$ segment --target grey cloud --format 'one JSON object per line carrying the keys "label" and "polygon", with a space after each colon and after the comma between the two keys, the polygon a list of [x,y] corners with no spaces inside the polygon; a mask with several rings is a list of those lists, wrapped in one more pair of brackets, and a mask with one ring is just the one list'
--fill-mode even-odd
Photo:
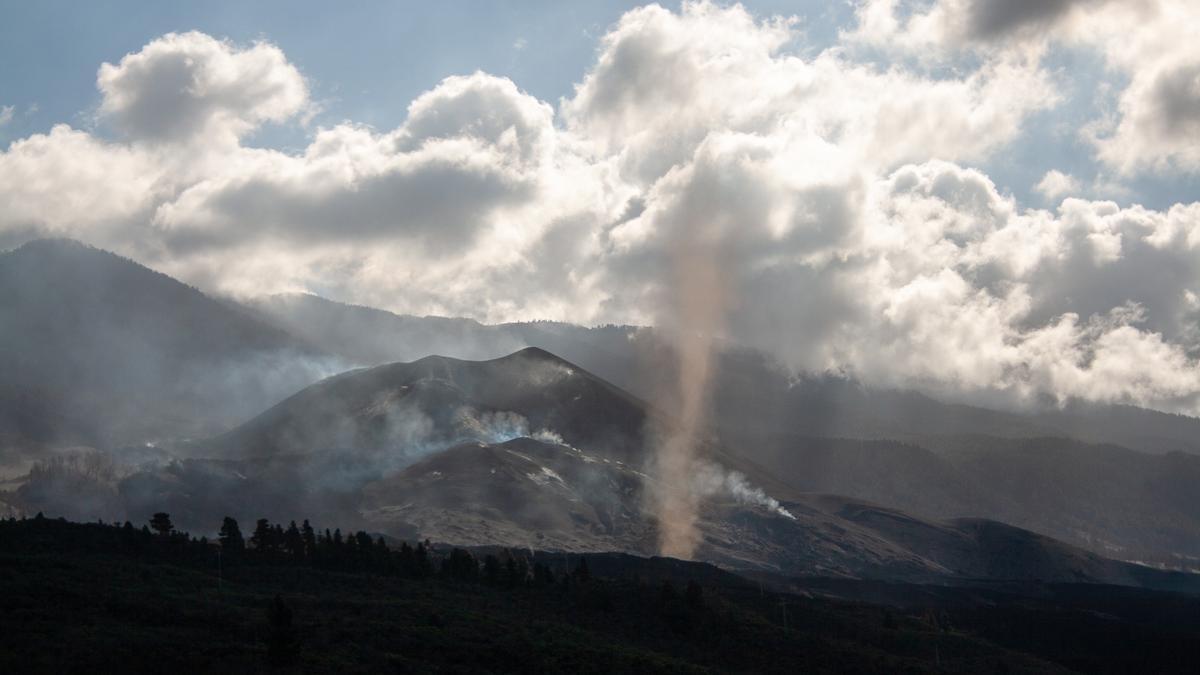
{"label": "grey cloud", "polygon": [[1176,68],[1159,74],[1153,86],[1152,95],[1158,111],[1157,117],[1161,122],[1162,133],[1184,143],[1200,137],[1200,61],[1183,64]]}
{"label": "grey cloud", "polygon": [[[1145,310],[1142,326],[1190,349],[1200,348],[1200,344],[1188,344],[1190,329],[1199,317],[1185,308],[1180,301],[1186,292],[1200,290],[1200,257],[1193,252],[1155,243],[1149,237],[1160,224],[1162,215],[1135,209],[1122,213],[1110,204],[1068,200],[1061,209],[1063,219],[1070,222],[1057,255],[1038,266],[1029,279],[1035,305],[1026,321],[1030,325],[1043,324],[1066,312],[1075,312],[1085,317],[1102,315],[1127,303],[1135,303]],[[1113,260],[1097,261],[1089,236],[1094,232],[1114,232],[1120,243],[1120,256]]]}
{"label": "grey cloud", "polygon": [[1044,27],[1063,16],[1074,7],[1101,3],[1109,0],[971,0],[967,8],[968,16],[968,33],[971,38],[996,39],[1032,27]]}
{"label": "grey cloud", "polygon": [[[451,158],[434,156],[422,161],[346,183],[323,186],[316,182],[291,182],[268,175],[255,175],[243,181],[213,187],[202,185],[181,196],[177,209],[166,210],[167,241],[182,254],[195,247],[216,247],[259,238],[281,239],[292,245],[335,242],[342,243],[401,239],[421,244],[440,254],[455,246],[467,247],[492,210],[505,205],[523,203],[533,197],[534,187],[519,177],[493,167],[465,165]],[[204,214],[200,222],[190,221],[189,202]]]}

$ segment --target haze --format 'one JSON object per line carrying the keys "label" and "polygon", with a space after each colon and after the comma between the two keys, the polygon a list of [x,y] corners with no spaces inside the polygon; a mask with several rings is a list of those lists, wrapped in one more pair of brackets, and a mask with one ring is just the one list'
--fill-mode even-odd
{"label": "haze", "polygon": [[1200,85],[1200,4],[1190,0],[950,0],[416,3],[0,3],[0,569],[0,671],[221,670],[548,672],[558,671],[1183,672],[1200,633]]}

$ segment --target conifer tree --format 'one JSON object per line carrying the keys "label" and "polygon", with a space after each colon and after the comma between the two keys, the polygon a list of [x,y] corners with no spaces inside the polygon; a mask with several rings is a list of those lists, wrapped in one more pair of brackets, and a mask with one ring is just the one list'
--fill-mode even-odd
{"label": "conifer tree", "polygon": [[174,529],[168,513],[163,512],[159,512],[152,515],[150,522],[150,526],[160,535],[164,537],[169,536]]}
{"label": "conifer tree", "polygon": [[302,559],[304,554],[304,541],[301,532],[293,519],[282,536],[282,545],[286,552],[295,559]]}
{"label": "conifer tree", "polygon": [[264,518],[257,521],[255,530],[250,540],[256,550],[264,552],[269,552],[275,549],[275,542],[274,531],[267,519]]}
{"label": "conifer tree", "polygon": [[244,539],[237,521],[231,517],[226,516],[223,521],[219,534],[219,540],[221,544],[222,550],[231,553],[241,553],[245,547]]}
{"label": "conifer tree", "polygon": [[317,548],[315,531],[306,518],[301,527],[301,532],[304,549],[304,556],[308,559],[312,559]]}

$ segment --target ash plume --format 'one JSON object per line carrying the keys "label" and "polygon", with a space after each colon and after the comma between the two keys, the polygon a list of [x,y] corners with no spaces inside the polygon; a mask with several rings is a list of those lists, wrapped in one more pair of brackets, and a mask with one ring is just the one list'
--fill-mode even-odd
{"label": "ash plume", "polygon": [[701,231],[698,240],[684,242],[677,246],[671,258],[672,272],[665,323],[675,330],[677,362],[676,390],[661,393],[660,404],[674,418],[665,433],[650,435],[656,442],[654,467],[659,487],[652,496],[654,509],[659,523],[658,541],[660,554],[690,560],[702,537],[696,526],[701,496],[694,484],[697,449],[701,442],[708,411],[710,385],[714,368],[713,339],[722,328],[729,298],[715,242]]}

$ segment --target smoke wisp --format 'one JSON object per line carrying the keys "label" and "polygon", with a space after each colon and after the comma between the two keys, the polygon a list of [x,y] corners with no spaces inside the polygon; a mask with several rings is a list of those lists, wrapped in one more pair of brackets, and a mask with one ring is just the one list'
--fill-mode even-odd
{"label": "smoke wisp", "polygon": [[794,515],[763,490],[751,484],[745,475],[737,471],[728,471],[716,464],[702,460],[697,461],[692,483],[695,493],[702,497],[717,496],[729,497],[740,504],[762,507],[776,514],[792,520],[796,519]]}

